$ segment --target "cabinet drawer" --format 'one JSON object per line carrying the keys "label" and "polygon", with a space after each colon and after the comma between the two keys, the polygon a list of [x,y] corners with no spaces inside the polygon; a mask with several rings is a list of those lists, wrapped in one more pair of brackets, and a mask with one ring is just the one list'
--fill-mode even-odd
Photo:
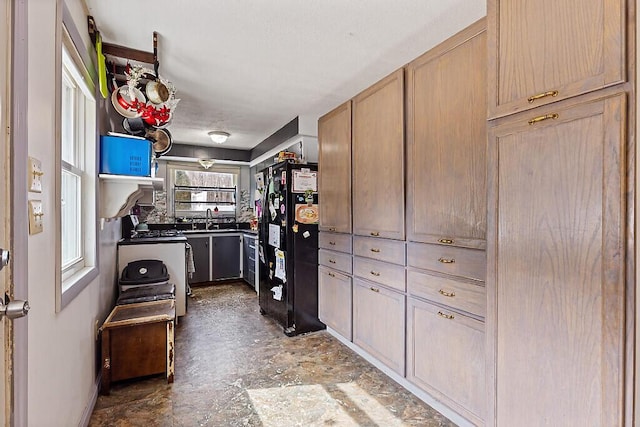
{"label": "cabinet drawer", "polygon": [[349,254],[339,252],[331,251],[324,249],[320,249],[318,255],[318,259],[319,265],[327,266],[327,267],[341,271],[348,274],[352,274],[352,256]]}
{"label": "cabinet drawer", "polygon": [[319,319],[329,327],[333,329],[350,341],[352,338],[352,281],[351,277],[335,272],[321,265],[318,270],[318,313]]}
{"label": "cabinet drawer", "polygon": [[359,346],[380,361],[402,376],[404,376],[405,371],[405,295],[383,287],[372,287],[368,282],[356,278],[353,282],[353,343]]}
{"label": "cabinet drawer", "polygon": [[441,245],[414,243],[409,243],[407,250],[408,265],[413,267],[445,273],[477,280],[484,281],[486,274],[486,254],[484,250],[473,249]]}
{"label": "cabinet drawer", "polygon": [[469,317],[445,310],[429,303],[412,298],[407,298],[407,379],[420,388],[451,407],[477,425],[483,425],[486,392],[485,387],[485,345],[484,324]]}
{"label": "cabinet drawer", "polygon": [[407,270],[407,292],[411,295],[449,306],[455,309],[461,310],[483,318],[486,316],[486,291],[484,286],[460,281],[453,278],[447,278],[423,273],[411,270]]}
{"label": "cabinet drawer", "polygon": [[324,232],[319,232],[319,248],[327,249],[347,253],[352,253],[352,239],[351,234],[330,233]]}
{"label": "cabinet drawer", "polygon": [[354,255],[398,264],[403,266],[406,264],[405,247],[404,241],[354,236],[353,247]]}
{"label": "cabinet drawer", "polygon": [[379,283],[398,290],[402,292],[406,291],[405,282],[405,268],[402,266],[359,257],[354,257],[354,275],[374,282]]}

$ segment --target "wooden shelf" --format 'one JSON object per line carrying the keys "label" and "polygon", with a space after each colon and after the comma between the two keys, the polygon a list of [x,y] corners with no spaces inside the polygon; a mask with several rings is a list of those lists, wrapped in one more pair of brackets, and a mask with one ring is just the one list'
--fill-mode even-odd
{"label": "wooden shelf", "polygon": [[147,177],[118,175],[100,174],[100,198],[101,202],[100,211],[100,217],[105,219],[121,217],[127,214],[137,201],[143,194],[145,190],[160,190],[164,189],[164,179]]}

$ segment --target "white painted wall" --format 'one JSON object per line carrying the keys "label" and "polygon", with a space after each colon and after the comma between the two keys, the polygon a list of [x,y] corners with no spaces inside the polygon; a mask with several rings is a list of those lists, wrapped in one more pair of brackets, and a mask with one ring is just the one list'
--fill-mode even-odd
{"label": "white painted wall", "polygon": [[[100,275],[59,313],[55,313],[55,275],[57,267],[53,255],[58,249],[55,242],[55,229],[60,221],[55,216],[55,190],[54,186],[55,168],[55,88],[60,83],[56,81],[56,27],[61,24],[56,20],[63,15],[55,9],[62,7],[62,1],[35,0],[28,3],[28,135],[28,154],[42,161],[43,174],[43,190],[42,194],[30,193],[29,199],[42,199],[44,214],[44,232],[28,238],[28,266],[29,272],[28,295],[32,309],[29,314],[28,331],[28,417],[30,426],[66,427],[79,425],[87,416],[92,406],[96,391],[97,365],[97,346],[94,337],[95,321],[102,323],[113,303],[115,292],[115,243],[120,236],[119,221],[112,221],[100,232],[99,257]],[[65,0],[80,33],[89,45],[85,11],[81,0]]]}

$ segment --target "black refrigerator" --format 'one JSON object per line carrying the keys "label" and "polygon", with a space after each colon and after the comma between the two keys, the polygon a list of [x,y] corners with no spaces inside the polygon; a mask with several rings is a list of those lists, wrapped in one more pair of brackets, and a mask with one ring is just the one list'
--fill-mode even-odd
{"label": "black refrigerator", "polygon": [[271,317],[282,326],[284,333],[289,336],[324,329],[325,325],[318,320],[318,218],[317,164],[298,164],[292,161],[284,161],[273,165],[258,173],[259,188],[262,194],[259,209],[259,250],[260,268],[259,303],[261,314]]}

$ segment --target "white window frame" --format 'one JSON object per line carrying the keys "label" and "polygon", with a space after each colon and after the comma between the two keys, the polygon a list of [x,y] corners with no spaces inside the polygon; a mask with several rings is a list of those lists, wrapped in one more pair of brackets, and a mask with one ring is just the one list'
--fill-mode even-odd
{"label": "white window frame", "polygon": [[[63,26],[59,50],[57,71],[58,75],[56,126],[56,216],[58,223],[56,234],[57,247],[56,262],[58,269],[56,284],[56,313],[65,307],[87,286],[99,275],[98,267],[97,204],[97,126],[97,108],[95,94],[95,85],[66,28]],[[62,266],[62,246],[63,242],[62,229],[62,174],[64,170],[80,177],[78,199],[79,205],[80,231],[77,244],[80,248],[80,256]],[[74,101],[74,158],[69,162],[62,160],[62,92],[63,79],[69,79],[77,89]]]}
{"label": "white window frame", "polygon": [[[183,211],[179,211],[178,214],[173,210],[175,205],[173,198],[173,190],[175,186],[175,171],[178,170],[205,172],[203,169],[193,164],[185,163],[173,163],[167,162],[167,178],[169,191],[167,191],[167,205],[168,215],[175,217],[183,217],[197,218],[204,217],[205,213],[204,211],[195,211],[191,212]],[[239,184],[241,172],[240,167],[235,166],[215,165],[211,168],[206,170],[206,172],[226,173],[235,175],[234,184],[236,189],[235,198],[236,202],[234,215],[237,220],[239,213]]]}

